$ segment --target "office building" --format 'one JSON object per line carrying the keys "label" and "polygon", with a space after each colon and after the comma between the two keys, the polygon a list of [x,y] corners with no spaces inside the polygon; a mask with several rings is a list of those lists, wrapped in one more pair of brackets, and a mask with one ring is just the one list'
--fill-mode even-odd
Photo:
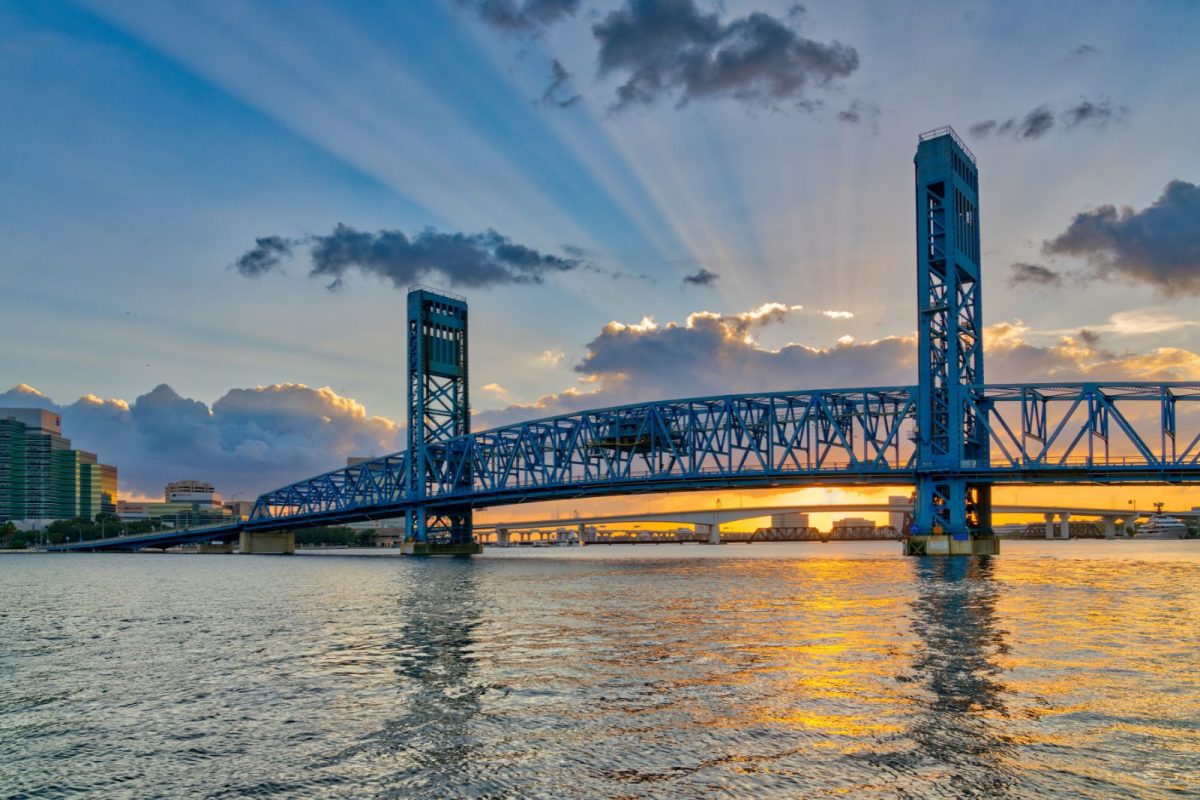
{"label": "office building", "polygon": [[71,440],[62,435],[60,416],[54,412],[35,408],[0,408],[0,520],[34,524],[48,520],[78,517],[93,517],[102,512],[115,512],[117,503],[117,468],[99,463],[96,454],[71,448]]}
{"label": "office building", "polygon": [[784,512],[771,515],[771,527],[776,528],[805,528],[809,527],[809,514],[802,512]]}
{"label": "office building", "polygon": [[[897,511],[892,511],[888,513],[888,525],[900,532],[904,532],[906,528],[905,522],[909,512],[902,510]],[[911,498],[906,496],[889,496],[888,501],[889,505],[903,505],[911,503]]]}
{"label": "office building", "polygon": [[187,527],[228,522],[239,516],[240,509],[236,503],[223,503],[213,484],[189,479],[169,482],[165,485],[163,493],[164,502],[120,501],[116,514],[123,520],[131,521],[156,518],[164,527]]}

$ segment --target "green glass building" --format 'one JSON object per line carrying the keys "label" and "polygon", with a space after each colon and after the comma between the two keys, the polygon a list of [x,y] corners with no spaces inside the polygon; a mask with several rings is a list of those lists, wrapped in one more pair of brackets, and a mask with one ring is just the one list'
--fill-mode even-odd
{"label": "green glass building", "polygon": [[103,511],[115,513],[117,498],[117,471],[115,467],[98,463],[96,454],[72,449],[70,440],[61,434],[61,418],[56,413],[42,409],[0,408],[0,522],[11,520],[38,520],[83,517],[93,518]]}

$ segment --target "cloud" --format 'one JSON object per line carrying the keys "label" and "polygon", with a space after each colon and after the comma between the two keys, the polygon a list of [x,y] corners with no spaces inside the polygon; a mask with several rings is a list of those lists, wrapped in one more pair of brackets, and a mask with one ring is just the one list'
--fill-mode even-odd
{"label": "cloud", "polygon": [[1099,53],[1097,48],[1089,44],[1082,44],[1070,50],[1061,60],[1061,63],[1070,63],[1079,61]]}
{"label": "cloud", "polygon": [[1159,347],[1143,353],[1118,353],[1098,347],[1099,338],[1094,331],[1086,330],[1060,337],[1054,344],[1046,346],[1031,344],[1028,339],[1029,329],[1020,322],[996,324],[985,329],[986,377],[989,383],[1041,381],[1194,381],[1200,378],[1200,355],[1185,349],[1173,347]]}
{"label": "cloud", "polygon": [[556,108],[568,108],[580,102],[583,98],[580,94],[572,92],[571,87],[572,76],[561,63],[558,59],[553,59],[551,81],[543,93],[539,101],[541,106]]}
{"label": "cloud", "polygon": [[118,466],[121,493],[159,497],[166,481],[192,477],[213,482],[227,498],[239,491],[243,498],[344,464],[346,456],[393,452],[401,446],[401,427],[386,418],[368,415],[362,405],[327,388],[314,389],[296,383],[230,390],[210,407],[201,401],[182,397],[165,383],[129,403],[121,399],[103,399],[89,393],[69,405],[60,405],[28,386],[20,385],[0,394],[0,406],[42,407],[55,410],[62,415],[63,431],[74,447],[96,452],[102,462]]}
{"label": "cloud", "polygon": [[878,120],[881,114],[879,106],[873,103],[855,100],[846,108],[837,114],[838,121],[850,124],[857,124],[866,122],[877,130],[878,126]]}
{"label": "cloud", "polygon": [[1126,109],[1122,108],[1114,111],[1108,99],[1098,102],[1082,99],[1079,103],[1066,109],[1063,113],[1063,119],[1068,127],[1075,127],[1082,124],[1088,124],[1098,128],[1103,128],[1111,121],[1118,112],[1123,113]]}
{"label": "cloud", "polygon": [[834,80],[851,75],[860,65],[856,49],[835,41],[827,45],[801,36],[795,26],[801,15],[789,15],[788,22],[759,11],[722,23],[717,13],[703,14],[693,0],[629,0],[607,15],[591,29],[599,44],[599,75],[620,74],[625,80],[618,88],[615,109],[652,104],[667,96],[675,96],[681,106],[693,101],[729,97],[748,103],[769,106],[788,100],[804,107],[809,87],[828,87]]}
{"label": "cloud", "polygon": [[1028,286],[1048,288],[1060,288],[1063,284],[1063,278],[1060,272],[1054,270],[1039,264],[1016,262],[1010,265],[1011,272],[1008,281],[1008,285],[1013,288],[1022,288]]}
{"label": "cloud", "polygon": [[539,363],[545,364],[551,366],[556,366],[561,363],[565,356],[565,351],[558,349],[548,349],[543,351],[537,359]]}
{"label": "cloud", "polygon": [[243,275],[247,277],[258,277],[266,273],[281,267],[283,260],[292,258],[292,242],[277,236],[269,236],[255,239],[255,247],[245,253],[234,262],[234,267]]}
{"label": "cloud", "polygon": [[483,391],[491,393],[500,396],[504,396],[508,394],[508,390],[500,384],[494,382],[492,383],[488,383],[481,387]]}
{"label": "cloud", "polygon": [[1110,100],[1090,100],[1083,98],[1056,115],[1048,105],[1041,105],[1021,117],[1010,117],[1004,120],[988,119],[970,125],[968,131],[973,137],[986,138],[992,135],[1009,136],[1019,141],[1027,141],[1040,139],[1054,129],[1056,122],[1062,121],[1062,129],[1069,130],[1084,126],[1100,129],[1105,128],[1109,122],[1128,114],[1128,108],[1124,106],[1114,109]]}
{"label": "cloud", "polygon": [[459,5],[469,8],[477,14],[481,20],[490,26],[506,33],[536,33],[548,26],[574,15],[582,4],[581,0],[458,0]]}
{"label": "cloud", "polygon": [[855,316],[853,312],[842,310],[821,310],[820,314],[831,319],[851,319]]}
{"label": "cloud", "polygon": [[1077,214],[1063,233],[1043,243],[1043,250],[1047,255],[1080,257],[1085,260],[1095,276],[1103,279],[1118,278],[1151,286],[1163,292],[1200,293],[1200,186],[1180,180],[1173,180],[1167,184],[1159,198],[1150,206],[1139,211],[1129,207],[1118,209],[1110,204]]}
{"label": "cloud", "polygon": [[585,388],[573,387],[542,397],[538,401],[480,413],[475,420],[476,429],[528,418],[652,399],[758,391],[913,383],[916,374],[915,339],[902,337],[824,347],[790,344],[776,350],[762,346],[754,336],[763,327],[781,322],[801,311],[802,307],[770,302],[752,310],[739,313],[692,312],[682,323],[669,322],[661,325],[647,317],[636,323],[609,322],[593,339],[575,370]]}
{"label": "cloud", "polygon": [[[493,230],[477,234],[443,233],[427,228],[411,238],[397,230],[359,231],[340,222],[330,234],[313,236],[291,242],[310,246],[311,275],[332,279],[328,287],[332,290],[341,289],[346,273],[355,271],[389,280],[398,290],[428,280],[460,287],[485,288],[509,284],[541,284],[547,275],[574,270],[586,264],[581,258],[546,254],[515,242]],[[291,254],[291,245],[279,236],[256,239],[256,246],[238,259],[235,265],[244,276],[256,278],[280,268],[281,256]]]}
{"label": "cloud", "polygon": [[1055,123],[1054,115],[1047,106],[1043,105],[1030,111],[1021,120],[1013,117],[1003,121],[991,119],[973,124],[969,127],[969,134],[983,139],[994,133],[1001,136],[1011,135],[1018,139],[1038,139],[1048,133]]}
{"label": "cloud", "polygon": [[[777,349],[767,348],[753,338],[756,331],[799,311],[799,307],[769,304],[743,314],[693,313],[683,322],[660,324],[647,317],[637,323],[609,322],[588,344],[585,356],[575,367],[581,384],[541,397],[536,402],[478,414],[474,422],[476,430],[525,419],[648,400],[736,393],[865,386],[912,385],[917,379],[916,336],[893,336],[862,342],[845,335],[829,346],[791,343]],[[1163,347],[1144,352],[1117,353],[1099,346],[1100,337],[1092,329],[1058,336],[1049,344],[1037,344],[1029,327],[1017,319],[985,328],[986,376],[989,382],[1116,380],[1200,380],[1200,355],[1181,348]]]}
{"label": "cloud", "polygon": [[710,287],[714,286],[719,282],[720,278],[719,274],[702,268],[695,273],[684,276],[682,280],[685,285],[690,285],[704,287]]}

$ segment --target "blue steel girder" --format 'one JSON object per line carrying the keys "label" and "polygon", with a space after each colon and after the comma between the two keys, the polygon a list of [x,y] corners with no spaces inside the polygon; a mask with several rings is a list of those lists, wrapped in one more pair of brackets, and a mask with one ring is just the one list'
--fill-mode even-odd
{"label": "blue steel girder", "polygon": [[[880,387],[859,389],[787,392],[671,400],[580,412],[513,424],[449,440],[427,448],[433,476],[430,496],[415,498],[406,485],[406,454],[402,452],[356,464],[277,489],[259,497],[247,529],[265,529],[394,516],[423,506],[434,519],[440,507],[476,507],[571,497],[735,487],[877,484],[914,484],[918,474],[913,443],[916,387]],[[1200,483],[1200,383],[1081,383],[972,385],[965,388],[992,447],[988,461],[965,459],[953,477],[981,485],[1001,483]],[[938,503],[957,501],[942,481],[934,489]]]}
{"label": "blue steel girder", "polygon": [[[1084,383],[984,385],[967,387],[980,410],[979,419],[993,445],[987,469],[992,472],[1036,472],[1048,476],[1069,472],[1094,473],[1097,480],[1114,480],[1130,474],[1156,471],[1170,482],[1195,480],[1191,473],[1200,469],[1200,405],[1187,405],[1200,403],[1200,383],[1092,382]],[[1179,444],[1180,404],[1184,404],[1185,445]]]}
{"label": "blue steel girder", "polygon": [[588,411],[516,424],[424,445],[428,477],[423,498],[406,483],[406,455],[402,452],[337,470],[261,495],[251,518],[251,526],[284,519],[342,518],[354,508],[370,514],[456,504],[476,506],[566,492],[573,496],[631,487],[631,491],[698,488],[718,484],[833,478],[843,482],[904,482],[913,458],[911,429],[915,412],[914,387],[882,387],[852,390],[787,392],[671,400]]}

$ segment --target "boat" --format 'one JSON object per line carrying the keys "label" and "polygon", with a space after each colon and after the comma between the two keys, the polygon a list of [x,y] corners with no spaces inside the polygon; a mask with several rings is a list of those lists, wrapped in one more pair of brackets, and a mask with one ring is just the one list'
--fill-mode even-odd
{"label": "boat", "polygon": [[1181,519],[1157,513],[1150,516],[1148,520],[1137,528],[1137,539],[1159,539],[1188,538],[1188,527]]}

